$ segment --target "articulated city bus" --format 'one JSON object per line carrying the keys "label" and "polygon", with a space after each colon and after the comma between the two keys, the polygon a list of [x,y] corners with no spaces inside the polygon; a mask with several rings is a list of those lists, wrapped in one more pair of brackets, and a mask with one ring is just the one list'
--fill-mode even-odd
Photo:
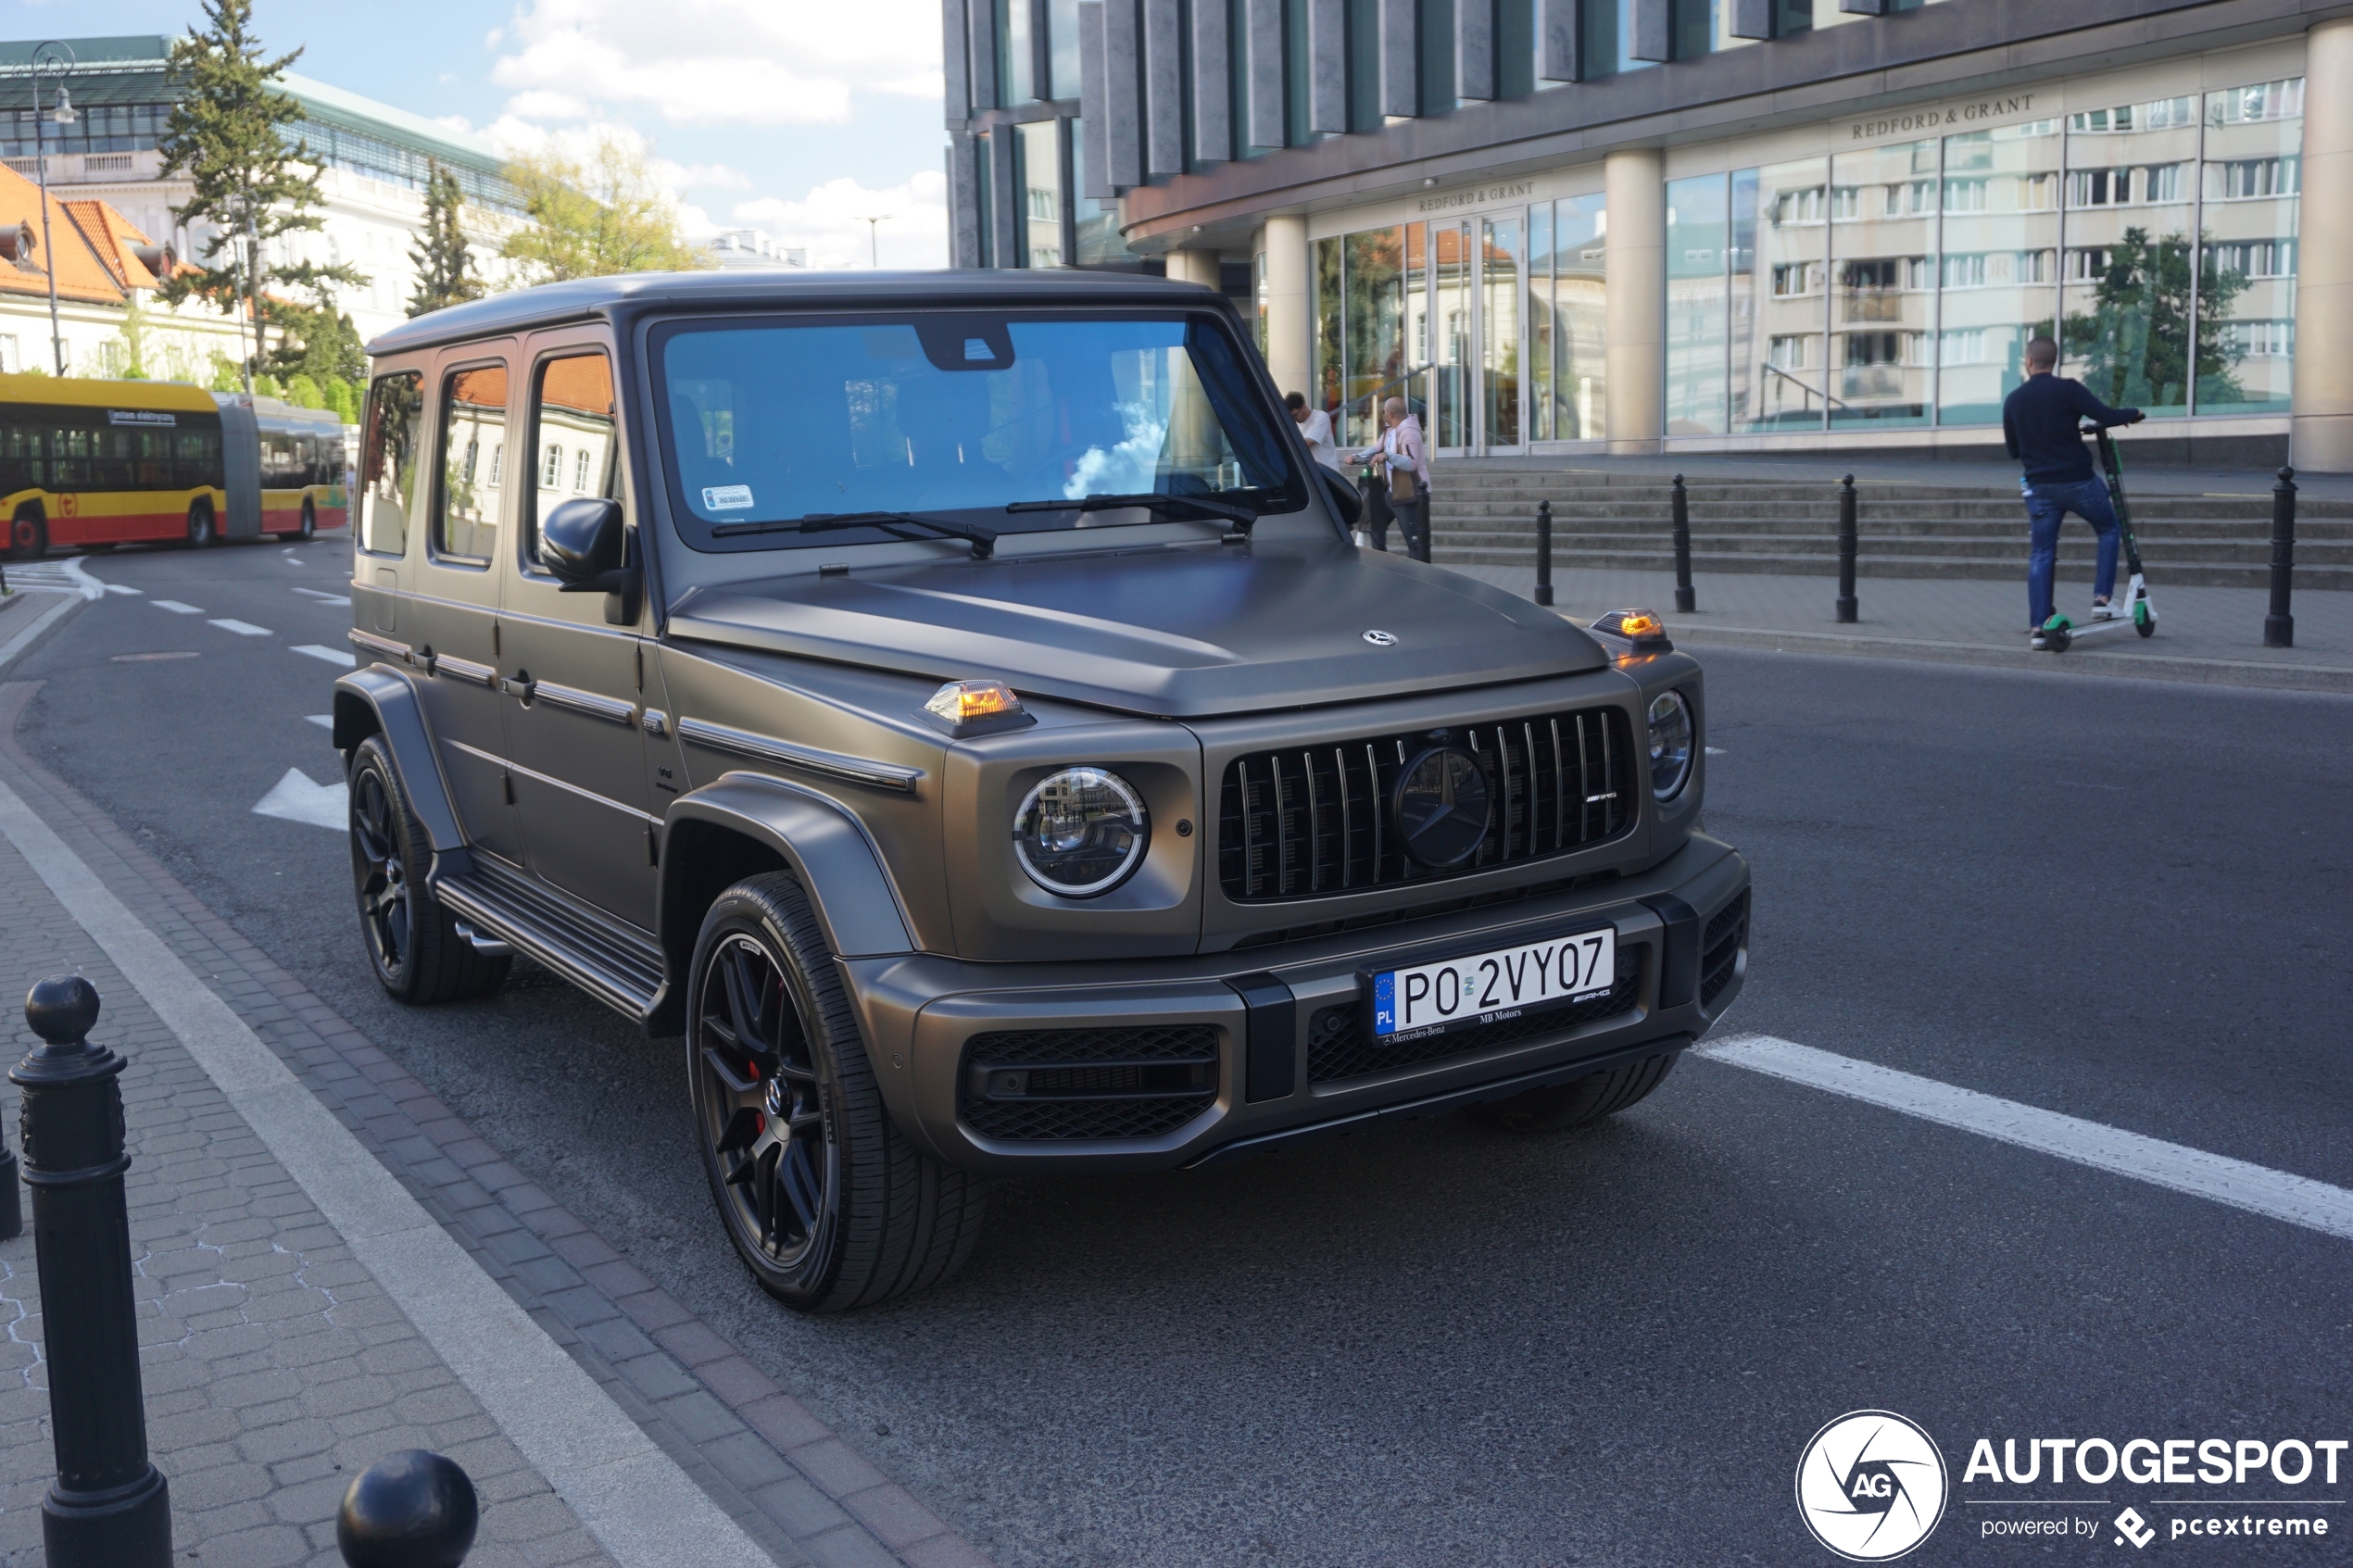
{"label": "articulated city bus", "polygon": [[333,415],[240,395],[218,395],[181,383],[0,375],[0,516],[7,520],[6,554],[38,557],[53,545],[100,548],[126,543],[182,541],[201,546],[221,537],[305,537],[318,529],[344,526],[346,503],[343,429]]}

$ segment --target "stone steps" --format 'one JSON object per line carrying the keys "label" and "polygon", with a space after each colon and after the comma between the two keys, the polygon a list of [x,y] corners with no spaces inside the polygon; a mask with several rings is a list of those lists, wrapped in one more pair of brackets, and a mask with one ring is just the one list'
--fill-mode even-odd
{"label": "stone steps", "polygon": [[[2007,559],[1923,556],[1889,557],[1868,552],[1857,554],[1857,572],[1860,577],[2023,581],[2025,566],[2022,549]],[[1720,556],[1694,549],[1692,566],[1695,582],[1713,574],[1755,572],[1831,578],[1836,575],[1836,557],[1813,554]],[[2208,586],[2259,589],[2268,586],[2269,568],[2151,560],[2146,561],[2152,585]],[[1620,570],[1667,572],[1673,570],[1672,552],[1613,549],[1554,557],[1554,581],[1563,581],[1578,570]],[[1531,568],[1529,552],[1457,549],[1441,541],[1433,546],[1436,564]],[[2295,578],[2297,589],[2353,591],[2353,568],[2299,565]],[[2087,547],[2079,554],[2062,548],[2058,561],[2062,575],[2071,579],[2090,572],[2095,559]]]}

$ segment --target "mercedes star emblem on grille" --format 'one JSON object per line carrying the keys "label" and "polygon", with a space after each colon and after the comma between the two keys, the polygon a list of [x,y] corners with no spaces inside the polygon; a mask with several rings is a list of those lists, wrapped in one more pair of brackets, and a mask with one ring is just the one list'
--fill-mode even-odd
{"label": "mercedes star emblem on grille", "polygon": [[1392,812],[1408,855],[1427,867],[1442,868],[1462,864],[1478,851],[1487,833],[1491,794],[1486,775],[1477,758],[1459,747],[1441,746],[1425,749],[1405,764],[1393,789]]}
{"label": "mercedes star emblem on grille", "polygon": [[1367,630],[1363,634],[1364,641],[1373,646],[1384,647],[1395,646],[1399,640],[1393,633],[1379,630]]}

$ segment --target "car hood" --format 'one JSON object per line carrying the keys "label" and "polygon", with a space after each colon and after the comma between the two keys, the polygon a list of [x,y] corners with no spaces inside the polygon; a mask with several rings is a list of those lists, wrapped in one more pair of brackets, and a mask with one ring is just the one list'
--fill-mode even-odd
{"label": "car hood", "polygon": [[1204,717],[1539,678],[1603,668],[1608,660],[1593,639],[1552,611],[1475,579],[1336,541],[1258,539],[1248,545],[1022,556],[775,578],[692,590],[671,613],[669,636],[947,679],[1000,678],[1020,692],[1159,717]]}

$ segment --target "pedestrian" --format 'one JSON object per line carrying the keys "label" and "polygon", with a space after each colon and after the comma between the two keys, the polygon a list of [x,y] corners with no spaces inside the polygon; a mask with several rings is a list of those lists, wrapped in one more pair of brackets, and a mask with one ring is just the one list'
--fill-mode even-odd
{"label": "pedestrian", "polygon": [[2099,426],[2129,425],[2146,418],[2142,409],[2109,408],[2078,382],[2057,375],[2057,345],[2050,337],[2033,337],[2025,347],[2026,381],[2005,398],[2003,422],[2007,452],[2023,466],[2021,487],[2030,522],[2030,636],[2034,649],[2045,648],[2045,627],[2055,615],[2055,568],[2058,532],[2065,515],[2071,510],[2095,530],[2098,558],[2090,620],[2114,620],[2121,613],[2112,603],[2120,538],[2120,529],[2105,483],[2097,475],[2081,435],[2080,421],[2087,420]]}
{"label": "pedestrian", "polygon": [[1385,429],[1379,444],[1359,455],[1359,460],[1378,463],[1385,476],[1387,496],[1413,559],[1425,562],[1431,560],[1428,509],[1429,478],[1424,441],[1420,426],[1402,397],[1392,396],[1382,405]]}
{"label": "pedestrian", "polygon": [[1329,414],[1325,409],[1310,408],[1302,395],[1295,391],[1287,395],[1286,403],[1314,459],[1337,472],[1342,467],[1335,440]]}

